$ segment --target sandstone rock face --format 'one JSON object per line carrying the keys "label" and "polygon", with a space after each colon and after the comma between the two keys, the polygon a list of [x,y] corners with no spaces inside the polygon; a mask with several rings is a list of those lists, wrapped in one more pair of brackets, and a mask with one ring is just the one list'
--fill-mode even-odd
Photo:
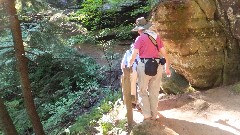
{"label": "sandstone rock face", "polygon": [[153,23],[152,29],[158,32],[162,38],[171,60],[172,66],[175,70],[186,78],[190,83],[193,86],[201,88],[206,88],[224,85],[228,85],[240,80],[240,6],[240,2],[237,0],[171,0],[162,2],[161,1],[152,14],[151,22]]}

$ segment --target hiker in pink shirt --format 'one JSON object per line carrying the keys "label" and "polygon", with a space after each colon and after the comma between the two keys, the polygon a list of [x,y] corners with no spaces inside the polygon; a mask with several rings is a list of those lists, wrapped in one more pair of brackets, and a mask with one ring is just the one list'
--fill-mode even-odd
{"label": "hiker in pink shirt", "polygon": [[158,109],[157,111],[158,103],[158,99],[163,69],[165,69],[165,72],[169,78],[171,74],[169,67],[170,69],[170,63],[165,49],[163,43],[158,35],[154,32],[148,29],[151,25],[152,24],[148,23],[144,17],[141,17],[136,20],[136,27],[131,31],[136,31],[140,34],[139,35],[136,39],[134,45],[134,49],[129,63],[130,67],[133,63],[137,55],[139,55],[140,59],[137,66],[138,82],[138,89],[140,106],[145,120],[151,119],[154,120],[157,118],[158,114]]}

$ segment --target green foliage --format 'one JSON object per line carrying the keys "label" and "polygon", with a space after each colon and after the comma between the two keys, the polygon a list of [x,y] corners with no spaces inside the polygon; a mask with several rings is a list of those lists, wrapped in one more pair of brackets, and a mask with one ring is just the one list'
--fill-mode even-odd
{"label": "green foliage", "polygon": [[151,7],[149,6],[142,6],[140,7],[129,14],[133,17],[136,17],[137,15],[147,13],[145,12],[150,12],[151,11]]}
{"label": "green foliage", "polygon": [[102,13],[101,10],[102,4],[102,0],[87,0],[83,2],[82,5],[83,8],[81,9],[73,15],[72,16],[70,19],[70,20],[74,18],[74,20],[78,20],[81,21],[84,27],[89,28],[92,30],[95,30],[100,27],[99,24],[100,26],[100,21],[101,17],[100,19]]}
{"label": "green foliage", "polygon": [[235,83],[237,84],[232,85],[232,89],[235,93],[240,94],[240,83]]}
{"label": "green foliage", "polygon": [[[135,18],[142,16],[150,12],[151,8],[157,2],[149,1],[143,2],[139,5],[138,1],[120,0],[113,0],[106,2],[101,1],[103,0],[88,0],[83,2],[81,9],[74,13],[72,13],[69,20],[72,21],[77,21],[81,23],[85,27],[92,32],[90,32],[72,37],[68,42],[72,45],[84,43],[95,43],[100,40],[112,40],[108,38],[111,38],[117,40],[132,40],[131,31],[133,27],[133,23],[135,22]],[[126,12],[123,12],[127,9],[123,9],[126,5],[131,7],[132,9]]]}
{"label": "green foliage", "polygon": [[72,46],[82,44],[87,44],[92,43],[92,44],[96,42],[96,38],[95,34],[94,34],[90,32],[86,34],[80,34],[75,36],[71,36],[71,38],[69,38],[67,42],[68,42],[68,44]]}
{"label": "green foliage", "polygon": [[[121,25],[115,28],[105,28],[95,32],[90,32],[92,31],[85,33],[87,34],[81,34],[74,36],[70,36],[72,37],[68,39],[67,44],[71,45],[72,46],[82,44],[95,44],[99,42],[98,40],[100,39],[105,40],[110,40],[108,39],[110,36],[114,36],[113,37],[112,41],[126,40],[130,40],[132,39],[131,30],[133,27],[133,25],[131,24],[129,25],[125,25],[127,26]],[[100,43],[101,45],[101,42]]]}
{"label": "green foliage", "polygon": [[114,125],[112,123],[106,122],[102,122],[101,125],[101,127],[103,131],[103,135],[107,135],[108,131],[111,131],[112,130]]}
{"label": "green foliage", "polygon": [[[101,80],[100,67],[90,58],[84,56],[80,56],[76,54],[71,50],[67,56],[66,51],[61,59],[56,58],[52,55],[47,53],[38,57],[29,63],[29,72],[32,88],[34,90],[35,102],[38,107],[38,111],[42,120],[45,129],[49,134],[53,134],[59,132],[61,123],[65,123],[74,117],[74,111],[77,110],[82,111],[77,108],[87,108],[98,101],[99,96],[101,92],[98,81]],[[21,134],[27,129],[31,126],[27,116],[26,112],[23,108],[23,104],[22,100],[23,99],[19,100],[20,96],[17,100],[9,101],[8,105],[9,111],[14,119],[14,123]],[[6,68],[6,72],[1,72],[2,83],[1,87],[11,85],[15,72],[10,72],[9,68]],[[11,96],[15,94],[13,88],[17,89],[19,94],[19,87],[9,87],[8,89],[4,89],[3,94],[5,97],[10,99]],[[15,99],[18,97],[14,97]]]}
{"label": "green foliage", "polygon": [[164,92],[168,94],[179,94],[189,92],[195,91],[194,90],[193,86],[192,88],[191,86],[184,76],[183,76],[179,74],[173,70],[171,68],[171,73],[172,73],[170,78],[166,77],[166,75],[167,74],[163,73],[162,86]]}
{"label": "green foliage", "polygon": [[[0,95],[5,98],[10,100],[11,99],[13,98],[13,95],[17,95],[20,93],[19,88],[20,88],[18,76],[16,69],[16,62],[14,56],[14,52],[12,38],[11,34],[9,30],[5,30],[7,31],[1,32],[1,34],[0,47],[3,47],[1,48],[0,49],[0,71],[1,69],[0,76]],[[19,97],[18,95],[17,97]]]}
{"label": "green foliage", "polygon": [[118,101],[116,101],[111,110],[112,111],[108,113],[101,118],[98,122],[100,125],[101,130],[103,135],[112,134],[126,134],[127,129],[126,128],[127,120],[126,118],[122,119],[119,119],[119,115],[123,115],[119,113],[123,113],[125,109],[123,103],[122,103],[119,98]]}
{"label": "green foliage", "polygon": [[103,122],[101,123],[101,127],[103,134],[103,135],[114,134],[127,134],[127,130],[126,126],[127,122],[127,119],[120,119],[122,120],[117,120],[117,123],[116,120],[106,121],[108,122]]}
{"label": "green foliage", "polygon": [[[39,107],[40,116],[43,118],[44,127],[47,132],[51,133],[57,133],[59,129],[59,124],[64,123],[70,119],[73,115],[74,110],[82,111],[81,108],[87,108],[98,100],[98,95],[100,94],[98,80],[102,78],[98,72],[100,71],[100,67],[91,59],[87,57],[79,56],[73,53],[69,54],[65,54],[62,59],[55,59],[51,54],[46,54],[37,58],[36,61],[37,65],[31,67],[30,78],[32,81],[32,86],[34,90],[35,96],[37,97],[36,102]],[[45,94],[48,93],[48,95]]]}
{"label": "green foliage", "polygon": [[112,29],[108,28],[105,28],[100,30],[99,31],[97,36],[96,34],[96,38],[107,36],[111,34],[112,33]]}
{"label": "green foliage", "polygon": [[[136,18],[137,16],[142,15],[147,13],[151,11],[152,2],[150,1],[151,2],[145,1],[143,5],[138,5],[138,1],[122,0],[110,0],[106,2],[102,0],[87,0],[82,3],[82,8],[75,13],[71,14],[70,20],[74,21],[78,21],[82,23],[82,25],[88,29],[89,30],[100,30],[104,28],[115,28],[119,26],[120,25],[129,25],[127,24],[132,23],[135,21],[129,21],[128,19],[132,18]],[[121,11],[126,5],[131,6],[133,6],[133,9],[132,9],[128,12]]]}
{"label": "green foliage", "polygon": [[131,32],[132,27],[133,29],[133,25],[131,24],[129,25],[123,26],[121,25],[115,29],[115,30],[117,34],[116,35],[117,39],[122,40],[128,40],[132,39]]}
{"label": "green foliage", "polygon": [[[26,47],[27,53],[26,55],[29,60],[29,74],[32,88],[39,114],[44,124],[44,127],[48,134],[52,134],[56,133],[61,129],[61,125],[65,125],[74,119],[76,109],[83,113],[84,108],[88,108],[99,101],[99,94],[101,93],[99,83],[102,77],[100,67],[96,64],[94,60],[88,57],[79,55],[73,48],[65,47],[64,39],[59,36],[54,35],[50,27],[46,27],[45,29],[47,33],[41,31],[42,25],[38,24],[30,29],[23,29],[23,35]],[[18,107],[11,105],[8,106],[15,124],[20,134],[24,134],[27,128],[31,127],[26,112],[24,109],[21,97],[21,92],[18,77],[15,66],[15,61],[13,58],[0,55],[3,61],[1,68],[3,72],[0,73],[1,84],[1,92],[3,96],[9,100],[9,104],[13,104],[13,101],[17,101]],[[1,39],[5,40],[5,37]]]}
{"label": "green foliage", "polygon": [[[44,121],[43,120],[44,126],[44,127],[47,131],[52,130],[48,133],[54,134],[58,133],[61,129],[59,126],[60,123],[64,123],[67,121],[66,118],[69,118],[74,115],[73,112],[73,111],[77,109],[78,108],[82,108],[84,104],[87,99],[86,98],[82,98],[85,93],[81,91],[73,93],[68,93],[66,97],[61,97],[57,102],[50,104],[44,104],[44,110],[42,111],[46,116],[46,114],[51,116]],[[73,105],[77,105],[77,107],[75,106]]]}
{"label": "green foliage", "polygon": [[[115,76],[111,73],[118,64],[119,54],[115,54],[112,50],[116,42],[112,40],[102,42],[110,35],[114,35],[115,40],[124,40],[131,39],[130,31],[132,26],[126,19],[122,22],[118,22],[117,17],[130,15],[130,12],[123,15],[119,13],[121,6],[127,4],[132,5],[137,2],[129,0],[111,0],[104,4],[102,0],[87,0],[83,2],[82,7],[79,11],[71,16],[70,20],[80,20],[82,24],[90,30],[100,30],[98,31],[90,31],[82,33],[72,37],[68,41],[67,35],[65,35],[65,29],[55,23],[50,23],[46,17],[36,21],[33,15],[46,9],[45,0],[36,1],[28,0],[23,2],[24,6],[17,2],[18,11],[20,20],[24,22],[30,22],[21,25],[24,44],[28,61],[29,75],[35,103],[47,134],[58,134],[64,128],[68,127],[73,134],[90,134],[95,132],[91,127],[98,125],[98,121],[103,115],[108,113],[113,107],[113,103],[121,95],[114,93],[112,88],[114,80],[110,80]],[[20,134],[26,134],[26,130],[31,130],[31,126],[25,109],[24,109],[19,78],[16,66],[12,45],[13,45],[11,33],[8,29],[0,32],[1,38],[0,46],[5,48],[0,50],[0,68],[2,72],[0,74],[0,93],[7,101],[7,106],[11,116],[17,129]],[[96,43],[103,48],[104,58],[108,61],[108,65],[106,69],[96,64],[94,60],[88,57],[80,55],[71,47],[81,43]],[[114,128],[111,126],[117,126],[112,123],[102,122],[101,124],[105,132]],[[147,11],[147,7],[141,6],[146,11],[134,10],[132,14],[132,18]],[[104,89],[99,85],[103,81],[110,81],[106,83],[110,89]],[[103,74],[107,69],[111,74],[104,77],[108,79],[103,80]],[[63,17],[60,22],[68,23],[69,20]],[[105,9],[106,4],[110,4],[110,9]],[[121,121],[119,125],[124,126],[125,121]],[[7,20],[5,15],[0,17]],[[69,127],[72,123],[76,120],[75,124]],[[91,112],[87,111],[91,108]],[[100,98],[103,101],[99,102]],[[97,104],[95,107],[91,107]]]}
{"label": "green foliage", "polygon": [[91,112],[85,114],[78,117],[76,123],[73,125],[69,127],[70,133],[73,135],[77,134],[84,135],[88,135],[95,134],[96,131],[92,131],[92,128],[97,126],[98,125],[97,121],[106,113],[110,111],[113,107],[113,102],[115,102],[119,97],[120,96],[117,92],[115,96],[113,96],[108,92],[111,90],[107,89],[104,89],[106,90],[102,90],[105,96],[103,100],[102,99],[98,106],[95,106],[91,111]]}
{"label": "green foliage", "polygon": [[185,89],[185,93],[191,93],[196,91],[195,88],[194,88],[190,85],[188,85],[190,86]]}
{"label": "green foliage", "polygon": [[20,133],[24,133],[24,129],[25,130],[29,128],[31,128],[31,124],[29,119],[28,118],[27,113],[25,109],[23,109],[22,99],[16,99],[18,100],[14,100],[6,102],[6,105],[8,109],[8,113],[9,112],[11,117],[13,118],[14,122],[14,124],[19,134]]}
{"label": "green foliage", "polygon": [[103,114],[107,113],[111,110],[112,106],[112,102],[108,101],[110,102],[103,102],[105,103],[101,104],[101,108],[100,106],[99,111]]}
{"label": "green foliage", "polygon": [[12,36],[9,30],[7,30],[3,32],[0,32],[1,36],[0,45],[1,49],[0,47],[0,58],[1,66],[4,65],[8,65],[6,64],[10,63],[6,58],[12,57],[14,56],[13,49],[13,42],[11,42],[12,40]]}
{"label": "green foliage", "polygon": [[22,14],[27,12],[28,13],[37,13],[47,9],[47,7],[48,7],[46,2],[43,0],[35,0],[37,1],[33,0],[35,1],[31,0],[25,0],[23,1],[17,1],[16,4],[16,8],[18,12]]}
{"label": "green foliage", "polygon": [[101,41],[97,44],[102,47],[102,50],[104,54],[103,58],[105,58],[106,59],[108,63],[108,67],[110,71],[111,71],[113,67],[115,67],[116,64],[118,64],[116,60],[119,60],[120,57],[118,53],[114,53],[113,50],[115,44],[116,46],[116,42],[115,40],[112,40],[108,41]]}
{"label": "green foliage", "polygon": [[17,72],[16,71],[15,66],[15,61],[13,59],[9,59],[9,61],[6,61],[5,64],[0,67],[1,70],[0,75],[0,95],[1,95],[7,99],[12,99],[14,94],[16,97],[14,98],[20,97],[16,95],[18,95],[21,91],[19,91],[20,89],[19,81]]}
{"label": "green foliage", "polygon": [[117,127],[123,130],[126,130],[127,119],[121,119],[123,120],[119,120]]}

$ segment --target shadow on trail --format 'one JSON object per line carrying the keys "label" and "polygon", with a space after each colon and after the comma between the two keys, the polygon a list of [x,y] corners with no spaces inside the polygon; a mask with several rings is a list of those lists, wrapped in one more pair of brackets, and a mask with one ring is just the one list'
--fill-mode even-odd
{"label": "shadow on trail", "polygon": [[168,110],[176,108],[179,108],[195,100],[194,98],[193,98],[189,95],[182,95],[182,96],[170,99],[160,100],[158,103],[158,111]]}
{"label": "shadow on trail", "polygon": [[232,128],[238,131],[239,133],[240,131],[240,129],[231,125],[226,122],[229,120],[223,120],[219,119],[219,120],[215,122],[218,123]]}
{"label": "shadow on trail", "polygon": [[183,120],[173,119],[162,117],[160,117],[157,121],[162,127],[162,125],[166,126],[174,131],[180,135],[237,135],[233,133],[232,133],[222,129],[215,127],[213,127],[209,125],[199,123],[195,123]]}

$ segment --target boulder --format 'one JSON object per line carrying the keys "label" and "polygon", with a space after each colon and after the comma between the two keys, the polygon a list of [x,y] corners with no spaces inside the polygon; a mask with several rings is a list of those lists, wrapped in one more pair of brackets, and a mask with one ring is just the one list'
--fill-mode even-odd
{"label": "boulder", "polygon": [[240,20],[237,16],[240,14],[238,0],[229,0],[231,1],[221,0],[217,1],[213,0],[196,0],[182,1],[172,0],[168,1],[160,2],[158,6],[153,10],[151,20],[153,24],[151,28],[159,33],[168,52],[171,62],[172,68],[185,77],[189,81],[192,86],[200,88],[209,88],[224,85],[229,85],[240,80],[240,76],[236,75],[240,73],[240,67],[239,34]]}

